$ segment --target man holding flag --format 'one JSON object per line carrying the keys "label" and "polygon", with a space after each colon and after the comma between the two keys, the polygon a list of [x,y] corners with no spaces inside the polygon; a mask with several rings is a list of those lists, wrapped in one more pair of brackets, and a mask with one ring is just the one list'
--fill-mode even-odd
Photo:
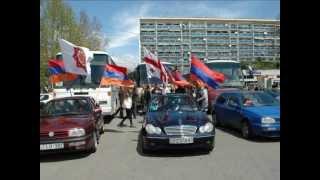
{"label": "man holding flag", "polygon": [[166,84],[168,81],[168,75],[164,66],[160,61],[156,55],[152,53],[147,49],[144,47],[143,46],[144,54],[144,62],[146,63],[146,67],[148,79],[154,77],[159,79],[164,83]]}

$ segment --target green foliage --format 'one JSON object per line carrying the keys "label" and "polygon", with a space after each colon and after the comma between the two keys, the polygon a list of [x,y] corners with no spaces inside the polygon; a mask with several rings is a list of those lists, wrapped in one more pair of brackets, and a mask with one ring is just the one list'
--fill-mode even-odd
{"label": "green foliage", "polygon": [[79,21],[77,21],[76,16],[71,7],[67,5],[64,1],[60,0],[41,0],[40,3],[40,86],[42,87],[48,83],[48,74],[47,63],[49,59],[54,58],[56,53],[60,52],[59,42],[57,41],[61,38],[65,39],[77,45],[86,47],[92,50],[100,50],[104,48],[106,44],[106,40],[103,36],[101,30],[102,26],[100,22],[95,17],[91,20],[85,11],[81,11]]}
{"label": "green foliage", "polygon": [[247,69],[247,68],[249,65],[256,69],[280,69],[280,60],[278,59],[275,60],[277,61],[266,61],[260,57],[259,57],[254,61],[241,61],[240,63],[241,69]]}

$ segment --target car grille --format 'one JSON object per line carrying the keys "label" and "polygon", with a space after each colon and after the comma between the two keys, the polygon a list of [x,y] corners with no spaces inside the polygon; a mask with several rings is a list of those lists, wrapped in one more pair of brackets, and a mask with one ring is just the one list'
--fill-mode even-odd
{"label": "car grille", "polygon": [[196,126],[186,125],[183,125],[179,126],[170,126],[164,127],[164,130],[167,135],[194,135],[197,129],[197,127]]}
{"label": "car grille", "polygon": [[49,132],[40,132],[40,138],[47,139],[56,139],[68,137],[68,132],[66,131],[55,131],[54,134],[54,136],[52,137],[49,136]]}

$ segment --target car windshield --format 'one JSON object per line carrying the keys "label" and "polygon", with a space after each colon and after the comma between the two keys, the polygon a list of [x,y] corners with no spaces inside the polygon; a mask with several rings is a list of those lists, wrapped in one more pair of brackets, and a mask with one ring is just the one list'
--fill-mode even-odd
{"label": "car windshield", "polygon": [[244,106],[275,106],[279,105],[279,101],[275,98],[268,94],[264,92],[255,92],[253,93],[243,93],[242,97],[242,101]]}
{"label": "car windshield", "polygon": [[153,98],[150,105],[150,111],[154,112],[155,111],[162,111],[166,110],[171,111],[197,111],[198,109],[196,104],[194,100],[190,96],[186,95],[172,95],[174,96],[168,95],[170,96],[157,96],[153,97]]}
{"label": "car windshield", "polygon": [[277,90],[266,90],[267,93],[274,97],[280,96],[280,92]]}
{"label": "car windshield", "polygon": [[42,111],[42,116],[51,116],[68,115],[89,114],[91,110],[90,104],[87,99],[61,99],[59,100],[55,100],[48,103],[45,107],[43,113]]}

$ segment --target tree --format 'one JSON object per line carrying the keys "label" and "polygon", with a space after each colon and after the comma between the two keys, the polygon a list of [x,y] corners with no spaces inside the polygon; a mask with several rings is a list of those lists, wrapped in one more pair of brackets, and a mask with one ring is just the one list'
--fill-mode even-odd
{"label": "tree", "polygon": [[83,11],[80,12],[79,23],[77,20],[75,14],[70,6],[69,6],[61,0],[54,0],[50,1],[42,0],[40,2],[40,86],[45,86],[48,82],[48,71],[47,64],[49,59],[54,58],[56,53],[60,52],[59,39],[61,38],[65,39],[75,44],[89,48],[91,50],[100,50],[104,48],[106,44],[106,40],[102,33],[102,25],[95,16],[92,21],[91,21],[89,16]]}

